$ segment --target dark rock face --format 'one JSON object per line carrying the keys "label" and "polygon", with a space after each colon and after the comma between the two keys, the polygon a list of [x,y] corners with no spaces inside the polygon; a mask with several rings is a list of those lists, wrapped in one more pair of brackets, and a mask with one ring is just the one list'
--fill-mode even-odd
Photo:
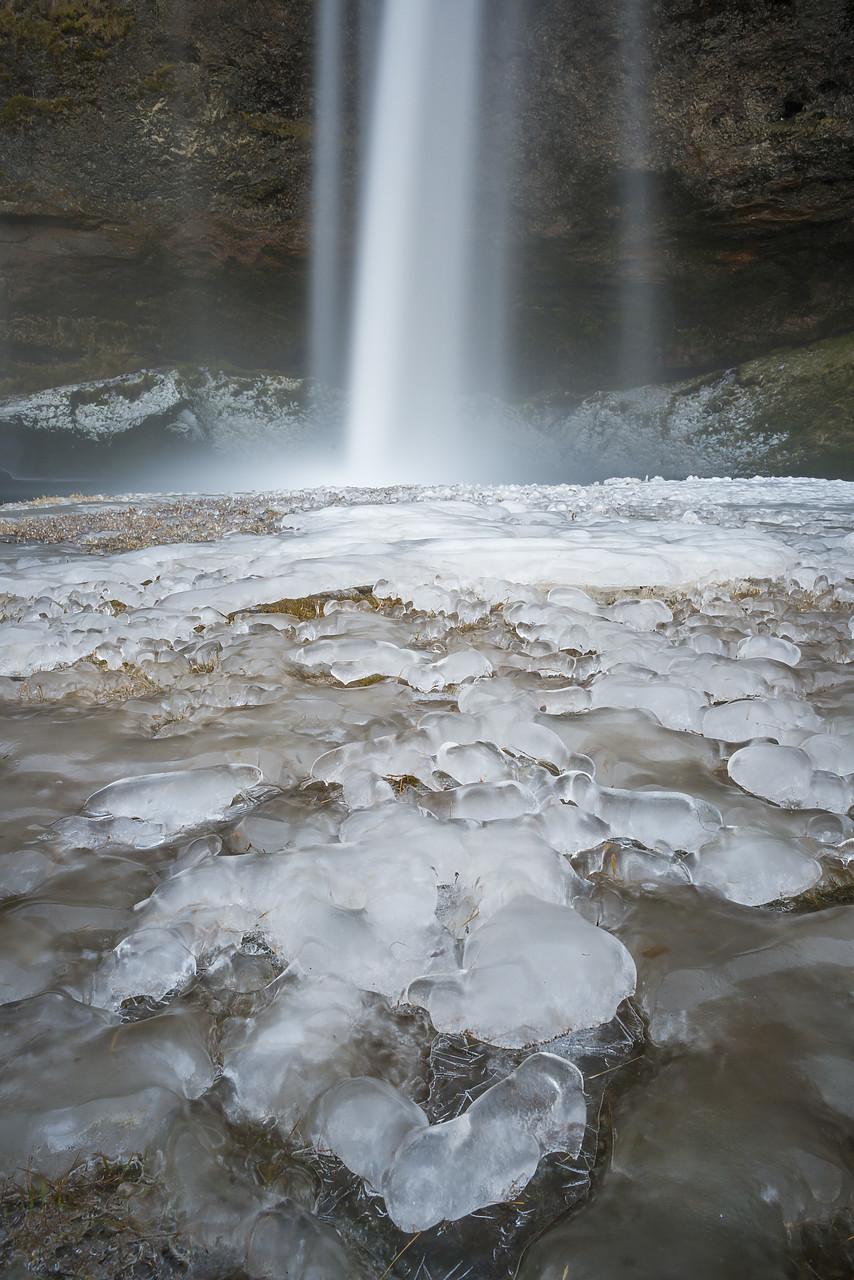
{"label": "dark rock face", "polygon": [[[519,283],[520,306],[532,316],[536,348],[526,351],[535,382],[554,366],[583,381],[586,367],[605,377],[620,339],[614,317],[627,281],[635,287],[638,316],[658,316],[653,367],[658,376],[677,375],[743,360],[777,345],[807,341],[854,326],[854,231],[851,214],[854,190],[854,13],[845,0],[600,0],[569,7],[557,0],[541,0],[530,9],[523,55],[528,68],[516,195],[525,275]],[[648,238],[633,242],[630,199],[644,188],[651,228]],[[542,307],[548,323],[536,323]]]}
{"label": "dark rock face", "polygon": [[5,158],[0,207],[0,250],[7,294],[3,311],[9,389],[47,385],[169,360],[206,358],[293,368],[303,359],[303,303],[311,157],[312,4],[307,0],[246,0],[79,0],[72,4],[15,2],[1,28],[8,100],[0,112]]}
{"label": "dark rock face", "polygon": [[[512,282],[514,380],[522,388],[561,386],[581,391],[633,381],[682,377],[854,328],[854,15],[845,0],[528,0],[519,9],[515,48],[490,54],[493,73],[508,84],[517,118],[511,213],[516,267]],[[0,268],[6,286],[0,318],[6,352],[2,392],[22,391],[159,364],[189,362],[303,372],[310,201],[315,4],[302,0],[11,0],[0,11],[2,182],[0,193]],[[351,48],[357,48],[358,4],[346,12]],[[347,164],[354,170],[355,143],[347,136]],[[487,24],[503,6],[489,2]]]}

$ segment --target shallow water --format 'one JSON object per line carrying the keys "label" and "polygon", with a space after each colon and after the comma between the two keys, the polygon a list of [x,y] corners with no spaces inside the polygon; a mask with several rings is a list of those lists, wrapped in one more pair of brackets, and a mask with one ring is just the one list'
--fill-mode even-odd
{"label": "shallow water", "polygon": [[[127,1193],[142,1234],[166,1227],[193,1246],[190,1274],[310,1277],[553,1277],[847,1275],[852,1191],[851,872],[854,744],[852,486],[814,482],[651,482],[576,489],[389,491],[377,505],[348,506],[346,493],[301,514],[284,494],[281,533],[99,553],[97,541],[0,547],[0,747],[3,824],[0,834],[0,1031],[8,1064],[0,1088],[0,1156],[5,1177],[24,1185],[139,1154],[146,1177]],[[364,1100],[374,1118],[361,1134],[354,1120]]]}

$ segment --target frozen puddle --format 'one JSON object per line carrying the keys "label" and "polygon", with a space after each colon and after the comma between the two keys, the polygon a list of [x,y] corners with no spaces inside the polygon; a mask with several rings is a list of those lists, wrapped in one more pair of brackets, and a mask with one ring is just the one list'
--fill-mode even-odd
{"label": "frozen puddle", "polygon": [[194,1249],[191,1275],[422,1277],[608,1277],[622,1275],[628,1240],[641,1275],[781,1277],[818,1256],[846,1266],[852,1197],[852,906],[854,847],[854,486],[823,481],[717,481],[491,490],[423,490],[351,495],[258,495],[259,509],[284,511],[279,532],[98,554],[96,543],[0,546],[0,674],[3,810],[0,955],[0,1155],[3,1175],[20,1185],[139,1155],[146,1176],[130,1200],[141,1230],[164,1213]]}

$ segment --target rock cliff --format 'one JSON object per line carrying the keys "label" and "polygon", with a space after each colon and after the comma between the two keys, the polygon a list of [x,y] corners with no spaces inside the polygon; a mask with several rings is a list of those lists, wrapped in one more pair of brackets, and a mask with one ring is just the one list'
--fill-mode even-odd
{"label": "rock cliff", "polygon": [[[647,375],[658,380],[682,378],[854,329],[854,17],[846,0],[526,0],[514,7],[513,42],[492,41],[492,71],[506,86],[516,120],[510,204],[514,269],[510,283],[513,381],[521,389],[561,387],[584,393],[629,381],[625,311],[646,336]],[[182,362],[300,374],[305,370],[305,289],[309,248],[314,4],[303,0],[6,0],[0,7],[0,252],[5,294],[0,312],[5,358],[0,393],[14,393]],[[350,45],[357,43],[358,7],[352,0],[347,16]],[[637,205],[645,207],[649,233],[637,234]],[[353,172],[355,141],[348,131],[346,163]],[[505,4],[487,6],[489,25]]]}

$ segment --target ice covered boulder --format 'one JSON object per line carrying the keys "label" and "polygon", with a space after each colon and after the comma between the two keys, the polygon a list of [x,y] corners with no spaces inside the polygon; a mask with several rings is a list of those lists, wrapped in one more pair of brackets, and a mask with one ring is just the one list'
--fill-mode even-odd
{"label": "ice covered boulder", "polygon": [[466,682],[491,676],[492,666],[485,656],[470,647],[466,647],[449,654],[432,663],[425,663],[422,659],[405,667],[401,672],[401,679],[419,692],[429,692],[443,689]]}
{"label": "ice covered boulder", "polygon": [[835,813],[845,813],[851,807],[854,797],[850,781],[823,770],[816,770],[809,755],[799,748],[772,743],[760,742],[743,747],[732,756],[728,763],[729,776],[744,790],[786,808],[812,808],[825,809]]}
{"label": "ice covered boulder", "polygon": [[515,818],[525,814],[536,812],[539,806],[533,792],[516,781],[511,780],[494,783],[475,783],[431,794],[420,801],[420,806],[440,817],[472,820],[481,822]]}
{"label": "ice covered boulder", "polygon": [[258,1216],[249,1236],[245,1265],[246,1274],[254,1280],[361,1280],[366,1274],[348,1252],[336,1231],[294,1200],[286,1197],[274,1208]]}
{"label": "ice covered boulder", "polygon": [[810,704],[796,698],[780,697],[772,699],[757,698],[737,700],[708,708],[703,717],[702,732],[705,736],[728,742],[743,742],[757,738],[770,738],[785,745],[798,745],[806,734],[820,734],[822,722]]}
{"label": "ice covered boulder", "polygon": [[571,802],[606,823],[613,834],[635,840],[651,849],[693,852],[703,847],[722,826],[721,813],[705,800],[677,792],[599,787],[586,773],[570,772],[559,779],[556,789],[561,799]]}
{"label": "ice covered boulder", "polygon": [[558,852],[571,856],[583,850],[590,849],[608,838],[610,831],[608,824],[601,819],[575,805],[562,803],[553,799],[544,806],[538,817],[540,828],[548,841]]}
{"label": "ice covered boulder", "polygon": [[612,1019],[620,1002],[635,990],[636,972],[631,956],[619,940],[585,920],[571,907],[542,901],[529,896],[516,897],[498,910],[466,939],[460,970],[427,975],[409,984],[408,1000],[425,1007],[437,1029],[451,1033],[469,1032],[480,1039],[509,1049],[547,1041],[569,1031],[596,1026]]}
{"label": "ice covered boulder", "polygon": [[264,785],[261,770],[253,765],[226,764],[204,768],[170,771],[120,779],[92,794],[83,805],[83,817],[62,820],[53,828],[64,843],[78,843],[84,847],[96,847],[104,843],[118,842],[142,849],[155,847],[183,833],[239,817],[257,803],[273,794],[276,789]]}
{"label": "ice covered boulder", "polygon": [[403,1142],[413,1138],[418,1130],[428,1128],[428,1121],[423,1109],[383,1080],[363,1077],[343,1080],[323,1096],[312,1125],[312,1138],[319,1148],[333,1151],[347,1166],[377,1190],[382,1188],[386,1174]]}
{"label": "ice covered boulder", "polygon": [[591,707],[637,708],[649,711],[666,727],[682,731],[698,732],[707,706],[707,698],[703,693],[678,680],[658,677],[646,671],[634,676],[607,674],[597,678],[590,687]]}
{"label": "ice covered boulder", "polygon": [[753,831],[726,830],[722,832],[701,851],[692,868],[692,879],[695,884],[713,890],[729,900],[746,905],[757,906],[804,892],[820,880],[822,869],[820,863],[810,855],[800,842]]}
{"label": "ice covered boulder", "polygon": [[441,746],[436,755],[437,767],[461,785],[510,781],[514,775],[512,764],[505,754],[491,744],[481,742],[466,744],[448,742]]}
{"label": "ice covered boulder", "polygon": [[797,744],[809,756],[815,768],[844,776],[854,773],[854,736],[839,734],[816,733]]}
{"label": "ice covered boulder", "polygon": [[343,684],[348,684],[374,676],[399,677],[404,669],[422,661],[424,656],[413,650],[403,649],[388,641],[348,636],[328,637],[307,643],[296,655],[294,661],[299,666],[313,670],[317,669],[328,672]]}
{"label": "ice covered boulder", "polygon": [[384,1068],[396,1086],[408,1085],[423,1069],[422,1047],[414,1034],[412,1019],[397,1017],[386,1003],[337,978],[300,976],[298,969],[281,981],[273,1000],[251,1018],[233,1017],[225,1022],[222,1035],[223,1073],[229,1087],[226,1106],[230,1116],[238,1121],[275,1122],[280,1133],[288,1136],[320,1095],[353,1076],[372,1069],[377,1044],[382,1044]]}
{"label": "ice covered boulder", "polygon": [[602,611],[599,605],[585,592],[580,588],[568,586],[559,586],[551,589],[548,594],[548,602],[554,605],[571,608],[579,612],[591,615],[599,615]]}
{"label": "ice covered boulder", "polygon": [[[81,1152],[96,1152],[111,1160],[155,1149],[173,1115],[179,1098],[197,1098],[212,1085],[213,1070],[206,1041],[207,1023],[202,1015],[185,1009],[179,1017],[172,1011],[125,1025],[114,1016],[80,1004],[66,996],[51,992],[0,1007],[0,1047],[5,1065],[0,1088],[0,1172],[12,1178],[25,1178],[29,1171],[59,1178],[78,1162]],[[48,1043],[62,1048],[45,1057],[44,1046]]]}
{"label": "ice covered boulder", "polygon": [[479,1096],[463,1115],[430,1127],[423,1110],[385,1082],[370,1078],[349,1079],[332,1088],[318,1103],[310,1122],[313,1141],[320,1150],[330,1150],[384,1196],[390,1217],[403,1231],[420,1232],[444,1220],[457,1220],[489,1204],[508,1200],[529,1182],[543,1154],[557,1150],[577,1155],[584,1135],[586,1112],[582,1075],[572,1063],[550,1053],[536,1053],[525,1059],[517,1069]]}
{"label": "ice covered boulder", "polygon": [[85,993],[88,1003],[105,1009],[119,1009],[124,1001],[143,993],[157,1001],[171,992],[184,987],[196,972],[196,957],[182,934],[181,928],[154,925],[141,928],[120,941],[114,949],[106,955],[90,979]]}
{"label": "ice covered boulder", "polygon": [[748,637],[739,642],[737,649],[737,656],[744,659],[765,658],[792,667],[797,666],[801,658],[801,651],[799,646],[790,641],[773,636],[756,634]]}
{"label": "ice covered boulder", "polygon": [[646,599],[625,599],[617,601],[608,612],[610,618],[637,631],[652,631],[657,627],[673,620],[673,612],[663,601],[653,598]]}

